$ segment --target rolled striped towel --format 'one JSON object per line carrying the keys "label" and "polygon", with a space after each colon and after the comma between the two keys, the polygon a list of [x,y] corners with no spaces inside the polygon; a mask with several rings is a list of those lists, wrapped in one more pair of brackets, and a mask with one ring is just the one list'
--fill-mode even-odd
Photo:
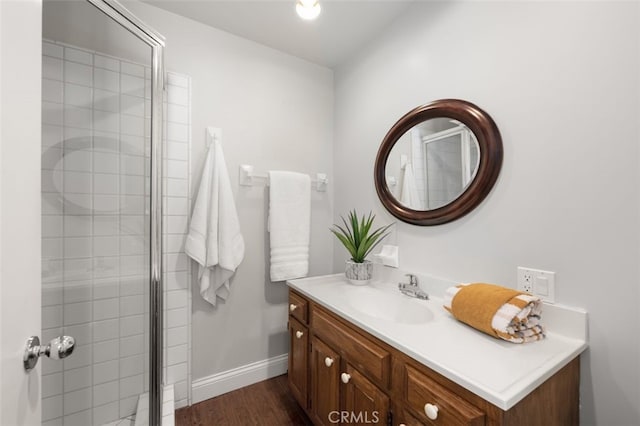
{"label": "rolled striped towel", "polygon": [[450,312],[456,319],[492,336],[514,343],[524,343],[540,340],[545,337],[544,330],[541,320],[542,302],[538,297],[512,289],[492,284],[478,283],[462,284],[447,289],[444,298],[444,308]]}

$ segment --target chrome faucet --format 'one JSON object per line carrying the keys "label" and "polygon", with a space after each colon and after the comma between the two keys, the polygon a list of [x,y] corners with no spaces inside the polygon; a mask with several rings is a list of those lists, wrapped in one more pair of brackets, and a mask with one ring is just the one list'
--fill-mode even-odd
{"label": "chrome faucet", "polygon": [[398,285],[399,291],[408,296],[413,297],[424,300],[428,300],[429,298],[428,294],[420,289],[418,285],[418,279],[415,275],[411,274],[406,274],[405,276],[409,277],[409,283],[399,283]]}

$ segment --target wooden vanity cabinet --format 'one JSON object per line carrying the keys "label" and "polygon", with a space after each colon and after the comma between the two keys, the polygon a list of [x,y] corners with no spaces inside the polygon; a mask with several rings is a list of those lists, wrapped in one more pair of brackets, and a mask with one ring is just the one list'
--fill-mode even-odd
{"label": "wooden vanity cabinet", "polygon": [[306,409],[308,405],[309,365],[309,348],[310,338],[308,326],[308,304],[305,298],[289,291],[289,319],[288,323],[290,350],[288,360],[288,378],[289,386],[293,395],[300,405]]}
{"label": "wooden vanity cabinet", "polygon": [[310,381],[311,390],[307,412],[315,424],[321,425],[344,424],[372,424],[386,425],[389,411],[389,397],[354,367],[343,359],[340,353],[330,347],[314,335],[311,342]]}
{"label": "wooden vanity cabinet", "polygon": [[[479,426],[485,424],[485,413],[475,406],[410,365],[406,364],[404,368],[403,400],[406,404],[407,410],[416,413],[419,420],[425,424],[458,426],[469,425]],[[438,416],[434,419],[429,419],[426,404],[431,404],[432,413]]]}
{"label": "wooden vanity cabinet", "polygon": [[289,293],[289,315],[304,325],[308,325],[308,304],[307,300],[303,297],[291,291]]}
{"label": "wooden vanity cabinet", "polygon": [[393,419],[392,426],[424,426],[424,422],[420,420],[409,411],[399,407],[393,407]]}
{"label": "wooden vanity cabinet", "polygon": [[290,388],[293,395],[301,406],[306,408],[308,400],[308,379],[309,363],[308,359],[309,351],[309,337],[308,328],[294,318],[289,318],[289,336],[290,350],[288,360],[288,379]]}
{"label": "wooden vanity cabinet", "polygon": [[387,395],[355,368],[351,365],[347,364],[345,370],[345,375],[346,383],[343,383],[342,402],[341,408],[348,416],[353,412],[355,417],[350,418],[348,423],[365,424],[373,424],[386,425],[390,419],[389,413],[390,399]]}
{"label": "wooden vanity cabinet", "polygon": [[[293,394],[316,425],[354,424],[454,426],[471,426],[534,425],[565,426],[578,425],[579,357],[574,359],[506,412],[406,355],[335,314],[290,289],[290,305],[289,326],[291,338],[289,361],[289,383]],[[298,330],[305,334],[298,338]]]}
{"label": "wooden vanity cabinet", "polygon": [[309,365],[311,372],[311,389],[308,409],[308,413],[315,424],[330,424],[330,416],[336,416],[331,413],[339,411],[340,407],[340,377],[341,358],[339,354],[314,336],[311,342],[311,361]]}

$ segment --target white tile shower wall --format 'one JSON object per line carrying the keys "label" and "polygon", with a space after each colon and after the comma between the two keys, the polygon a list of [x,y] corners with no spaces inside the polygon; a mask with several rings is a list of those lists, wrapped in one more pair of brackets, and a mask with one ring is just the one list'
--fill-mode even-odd
{"label": "white tile shower wall", "polygon": [[[148,253],[145,229],[148,225],[148,186],[144,183],[149,172],[148,148],[149,84],[145,84],[145,68],[141,65],[64,44],[45,42],[43,46],[43,67],[42,242],[43,339],[47,340],[63,333],[75,336],[78,345],[73,355],[62,362],[43,362],[43,424],[102,424],[134,414],[139,394],[147,389],[148,296],[146,296]],[[168,79],[168,100],[165,104],[165,173],[165,188],[172,188],[163,196],[165,231],[164,240],[165,316],[165,383],[175,383],[176,405],[186,405],[188,400],[190,349],[190,311],[189,272],[186,267],[183,242],[189,215],[190,77],[170,73]]]}
{"label": "white tile shower wall", "polygon": [[[190,216],[190,178],[191,104],[191,79],[187,76],[170,72],[167,75],[165,103],[165,125],[164,129],[165,149],[163,210],[164,214],[163,251],[165,294],[165,334],[164,371],[165,383],[174,385],[175,408],[188,405],[190,398],[190,362],[191,356],[190,333],[191,312],[190,271],[184,249],[184,242]],[[181,339],[175,339],[170,336],[181,335]]]}
{"label": "white tile shower wall", "polygon": [[428,208],[427,190],[426,186],[427,182],[424,158],[425,158],[424,147],[419,137],[415,137],[412,132],[411,144],[412,160],[412,164],[418,193],[421,205]]}
{"label": "white tile shower wall", "polygon": [[450,143],[451,138],[446,139],[429,143],[424,149],[428,152],[426,168],[427,182],[427,192],[429,196],[429,208],[437,208],[443,206],[462,192],[462,185],[461,178],[462,174],[460,143]]}

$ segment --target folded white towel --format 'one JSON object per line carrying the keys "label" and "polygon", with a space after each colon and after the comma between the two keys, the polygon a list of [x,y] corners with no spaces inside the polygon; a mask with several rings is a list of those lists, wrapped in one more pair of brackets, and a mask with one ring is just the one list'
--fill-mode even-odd
{"label": "folded white towel", "polygon": [[217,296],[225,300],[229,294],[229,281],[244,258],[244,242],[241,232],[230,182],[221,144],[218,140],[214,140],[209,148],[192,216],[190,227],[185,246],[185,252],[199,264],[199,271],[200,293],[205,300],[215,306]]}
{"label": "folded white towel", "polygon": [[269,178],[270,191],[269,198],[269,224],[271,256],[270,275],[272,281],[279,281],[307,276],[309,267],[310,217],[310,177],[304,174],[282,171],[269,171]]}
{"label": "folded white towel", "polygon": [[404,167],[403,179],[401,197],[401,203],[406,206],[414,210],[421,210],[423,209],[421,201],[418,192],[415,177],[413,171],[412,165],[408,162]]}

